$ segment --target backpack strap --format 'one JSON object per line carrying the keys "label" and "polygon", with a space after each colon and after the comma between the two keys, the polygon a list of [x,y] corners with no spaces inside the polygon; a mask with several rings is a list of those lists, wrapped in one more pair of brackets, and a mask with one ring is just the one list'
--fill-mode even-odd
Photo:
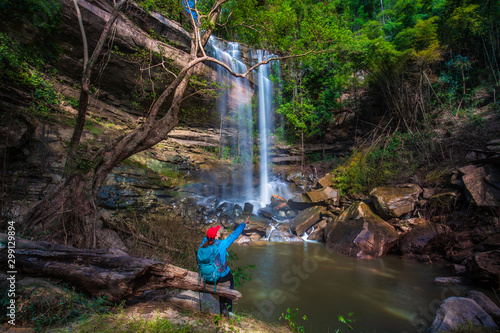
{"label": "backpack strap", "polygon": [[[219,246],[221,242],[221,241],[217,239],[218,240],[215,240],[214,244],[216,245],[218,250],[219,250]],[[216,288],[217,282],[216,280],[214,283],[214,293],[216,292]],[[219,253],[219,258],[220,256],[220,251]]]}

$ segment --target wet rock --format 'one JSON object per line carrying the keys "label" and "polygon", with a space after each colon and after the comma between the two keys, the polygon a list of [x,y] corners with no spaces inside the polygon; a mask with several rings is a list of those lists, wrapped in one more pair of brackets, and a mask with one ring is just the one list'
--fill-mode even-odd
{"label": "wet rock", "polygon": [[295,235],[300,236],[308,229],[319,221],[322,213],[326,211],[326,208],[321,206],[311,207],[306,209],[302,211],[294,218],[290,222],[290,228]]}
{"label": "wet rock", "polygon": [[289,226],[283,224],[279,224],[276,228],[269,228],[268,231],[268,237],[267,237],[269,242],[303,242],[303,239],[293,234],[290,230]]}
{"label": "wet rock", "polygon": [[470,257],[466,262],[467,276],[476,282],[485,285],[498,287],[500,279],[500,250],[493,250],[493,251],[477,253]]}
{"label": "wet rock", "polygon": [[220,216],[225,215],[235,218],[237,216],[241,215],[242,211],[241,207],[237,204],[228,202],[224,202],[218,206],[216,210],[216,214]]}
{"label": "wet rock", "polygon": [[287,200],[283,198],[280,196],[276,195],[272,195],[271,198],[271,206],[274,208],[279,205],[280,205],[284,203],[286,204]]}
{"label": "wet rock", "polygon": [[437,285],[443,286],[458,285],[465,285],[467,284],[471,281],[465,277],[461,276],[455,276],[451,277],[436,277],[433,282]]}
{"label": "wet rock", "polygon": [[245,215],[249,215],[252,214],[254,206],[253,204],[247,202],[244,204],[243,213],[241,214]]}
{"label": "wet rock", "polygon": [[468,193],[479,207],[500,207],[500,169],[492,165],[478,166],[474,165],[470,165],[459,169],[459,172],[463,174],[462,179],[466,187]]}
{"label": "wet rock", "polygon": [[415,209],[418,198],[422,192],[422,190],[418,185],[410,184],[410,185],[394,187],[378,187],[373,189],[370,194],[370,198],[374,205],[378,214],[383,218],[396,218],[400,217],[404,214],[411,212]]}
{"label": "wet rock", "polygon": [[328,201],[329,204],[334,206],[338,206],[340,197],[338,189],[334,189],[330,187],[326,187],[326,188],[315,190],[305,193],[305,195],[309,198],[310,202],[315,203],[319,203]]}
{"label": "wet rock", "polygon": [[488,313],[472,299],[463,297],[451,297],[446,299],[445,299],[437,311],[435,319],[431,325],[430,332],[434,333],[451,331],[461,325],[468,325],[470,321],[473,325],[494,328],[499,328]]}
{"label": "wet rock", "polygon": [[309,234],[307,240],[315,241],[324,243],[325,241],[325,235],[324,237],[325,232],[324,232],[327,225],[327,220],[323,220],[319,222],[313,227],[314,229]]}
{"label": "wet rock", "polygon": [[452,271],[455,275],[465,275],[466,273],[466,269],[465,265],[454,264],[450,266]]}
{"label": "wet rock", "polygon": [[421,251],[429,241],[437,235],[449,231],[449,228],[443,225],[439,224],[432,223],[424,219],[418,219],[418,224],[415,226],[398,241],[400,249],[403,254],[412,253],[421,253]]}
{"label": "wet rock", "polygon": [[266,231],[267,225],[263,223],[255,222],[248,222],[245,228],[242,233],[242,237],[247,237],[249,241],[254,242],[266,237]]}
{"label": "wet rock", "polygon": [[499,306],[494,303],[490,298],[483,293],[475,290],[472,290],[468,292],[467,297],[468,298],[472,299],[480,306],[490,315],[497,325],[499,325],[500,321],[500,310]]}
{"label": "wet rock", "polygon": [[203,213],[208,214],[215,212],[215,211],[219,204],[219,200],[217,197],[213,196],[206,198],[199,202],[199,205],[201,205],[205,208],[204,209]]}
{"label": "wet rock", "polygon": [[422,263],[429,263],[444,262],[444,260],[442,256],[435,254],[430,255],[428,254],[418,254],[408,253],[410,254],[405,254],[401,256],[401,259],[413,262]]}
{"label": "wet rock", "polygon": [[272,219],[273,215],[274,215],[273,212],[272,208],[268,207],[264,207],[264,208],[259,209],[257,213],[261,216],[268,219]]}
{"label": "wet rock", "polygon": [[398,237],[397,233],[393,227],[378,216],[363,202],[359,201],[352,205],[335,220],[327,225],[325,232],[327,246],[343,254],[363,259],[379,257],[386,253]]}
{"label": "wet rock", "polygon": [[237,244],[242,244],[249,243],[253,242],[250,236],[248,236],[240,235],[236,241],[234,242]]}

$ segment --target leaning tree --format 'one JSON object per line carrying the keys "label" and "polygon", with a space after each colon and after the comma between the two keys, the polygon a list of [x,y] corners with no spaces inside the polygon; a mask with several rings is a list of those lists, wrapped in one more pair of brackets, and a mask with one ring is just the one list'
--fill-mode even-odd
{"label": "leaning tree", "polygon": [[[183,0],[192,27],[190,48],[188,61],[154,102],[143,122],[131,131],[107,144],[89,157],[87,152],[86,164],[81,162],[80,154],[86,149],[80,143],[80,138],[87,111],[88,91],[81,91],[79,115],[69,149],[63,178],[55,189],[30,209],[23,221],[23,228],[35,230],[42,227],[46,230],[63,230],[75,238],[70,242],[79,247],[95,247],[97,243],[97,225],[96,221],[97,203],[97,195],[107,176],[118,164],[133,155],[150,148],[166,138],[168,134],[178,123],[178,113],[189,83],[198,66],[203,62],[218,63],[236,77],[245,77],[257,67],[272,60],[300,56],[290,55],[279,58],[269,58],[253,66],[241,74],[235,73],[229,66],[206,54],[205,47],[220,18],[225,6],[231,5],[231,0],[220,0],[205,2],[201,7],[201,1],[194,1]],[[83,70],[82,88],[88,87],[92,65],[101,50],[96,48],[90,60],[85,59],[85,66]],[[124,14],[118,11],[127,2],[122,0],[118,2],[114,1],[113,15],[105,28],[109,30],[115,19],[120,20]],[[97,47],[108,38],[108,32],[104,30]],[[225,18],[230,17],[225,11]],[[78,7],[75,1],[77,11]]]}

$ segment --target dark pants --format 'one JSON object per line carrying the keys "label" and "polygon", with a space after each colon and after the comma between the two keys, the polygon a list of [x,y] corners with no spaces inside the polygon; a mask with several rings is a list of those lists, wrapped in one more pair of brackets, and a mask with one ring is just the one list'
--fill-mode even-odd
{"label": "dark pants", "polygon": [[[220,312],[221,316],[224,312],[229,311],[227,312],[232,312],[232,299],[220,296],[219,295]],[[231,272],[231,270],[228,274],[220,278],[217,282],[217,283],[221,283],[229,281],[230,283],[230,289],[234,289],[234,278]]]}

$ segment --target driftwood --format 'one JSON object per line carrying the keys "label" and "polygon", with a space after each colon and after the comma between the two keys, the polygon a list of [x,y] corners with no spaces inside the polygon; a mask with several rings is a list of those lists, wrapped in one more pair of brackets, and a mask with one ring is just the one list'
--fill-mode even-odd
{"label": "driftwood", "polygon": [[72,285],[93,296],[105,296],[112,301],[117,301],[130,298],[141,294],[147,290],[170,288],[203,291],[236,300],[243,296],[237,291],[217,285],[216,294],[208,284],[205,289],[203,283],[198,284],[198,274],[176,266],[142,258],[132,257],[119,250],[88,250],[42,241],[38,242],[15,238],[15,269],[6,265],[13,263],[8,260],[8,247],[14,247],[12,243],[8,244],[8,235],[0,233],[0,266],[4,272],[14,271],[18,273],[33,274],[40,276],[60,279]]}

